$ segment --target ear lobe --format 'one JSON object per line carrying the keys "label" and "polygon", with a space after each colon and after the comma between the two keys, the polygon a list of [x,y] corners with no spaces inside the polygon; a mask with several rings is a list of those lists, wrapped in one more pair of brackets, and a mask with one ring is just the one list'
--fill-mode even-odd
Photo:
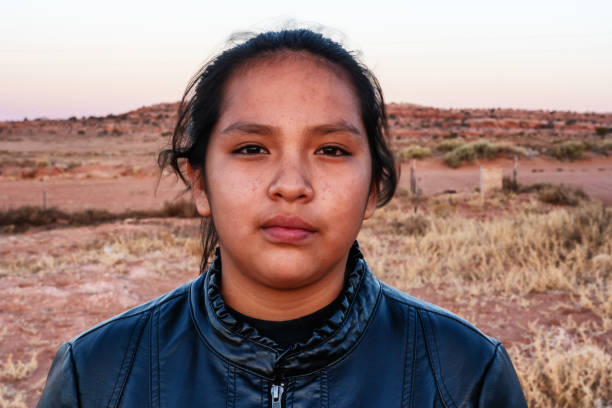
{"label": "ear lobe", "polygon": [[210,206],[208,200],[207,195],[203,187],[203,184],[201,178],[201,171],[197,169],[193,169],[191,165],[187,162],[186,167],[189,179],[191,186],[192,196],[198,212],[201,216],[206,217],[210,217],[211,215]]}
{"label": "ear lobe", "polygon": [[376,186],[373,186],[368,197],[368,199],[364,213],[363,220],[366,220],[370,218],[374,213],[376,209],[378,196]]}

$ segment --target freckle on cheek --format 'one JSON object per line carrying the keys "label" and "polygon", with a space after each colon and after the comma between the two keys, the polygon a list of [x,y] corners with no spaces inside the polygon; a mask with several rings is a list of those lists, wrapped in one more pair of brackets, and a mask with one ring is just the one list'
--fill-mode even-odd
{"label": "freckle on cheek", "polygon": [[249,186],[250,192],[252,193],[256,192],[260,185],[260,180],[255,180],[251,182]]}
{"label": "freckle on cheek", "polygon": [[334,191],[329,185],[326,184],[322,186],[320,190],[321,192],[321,198],[322,200],[326,200],[330,193]]}

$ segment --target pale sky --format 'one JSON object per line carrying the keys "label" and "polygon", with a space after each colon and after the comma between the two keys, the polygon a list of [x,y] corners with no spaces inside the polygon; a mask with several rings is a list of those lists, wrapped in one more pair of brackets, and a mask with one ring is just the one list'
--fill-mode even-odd
{"label": "pale sky", "polygon": [[387,102],[408,102],[437,107],[499,107],[612,112],[612,0],[503,1],[356,1],[313,0],[305,1],[180,1],[85,1],[14,1],[4,0],[0,9],[0,120],[44,117],[59,118],[117,113],[156,103],[178,101],[189,79],[210,56],[222,49],[227,38],[235,31],[258,31],[282,28],[292,21],[314,27],[322,24],[327,32],[350,48],[360,50],[364,61],[380,79]]}

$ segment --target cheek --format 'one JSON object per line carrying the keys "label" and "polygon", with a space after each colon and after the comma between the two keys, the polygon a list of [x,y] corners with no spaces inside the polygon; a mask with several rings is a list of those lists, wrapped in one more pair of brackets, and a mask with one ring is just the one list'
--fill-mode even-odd
{"label": "cheek", "polygon": [[249,210],[252,206],[253,200],[259,199],[264,185],[263,177],[253,172],[244,172],[237,169],[231,169],[219,167],[217,171],[211,172],[210,176],[209,186],[211,206],[213,210],[213,217],[218,218],[220,222],[222,217],[227,222],[233,223],[237,222],[237,215],[243,214]]}
{"label": "cheek", "polygon": [[360,168],[357,168],[352,171],[343,172],[334,177],[328,173],[321,176],[321,182],[318,189],[320,196],[320,200],[330,207],[339,207],[348,213],[357,212],[360,217],[367,200],[370,188],[370,178],[368,174]]}

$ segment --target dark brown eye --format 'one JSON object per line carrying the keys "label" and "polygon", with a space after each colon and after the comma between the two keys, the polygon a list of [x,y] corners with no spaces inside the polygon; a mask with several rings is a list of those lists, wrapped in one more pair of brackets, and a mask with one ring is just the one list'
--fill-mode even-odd
{"label": "dark brown eye", "polygon": [[314,154],[319,154],[329,156],[345,156],[350,155],[349,152],[344,149],[337,146],[325,146],[321,148]]}
{"label": "dark brown eye", "polygon": [[248,155],[252,155],[265,154],[269,152],[266,149],[261,146],[257,145],[245,145],[233,151],[233,153],[237,154]]}

